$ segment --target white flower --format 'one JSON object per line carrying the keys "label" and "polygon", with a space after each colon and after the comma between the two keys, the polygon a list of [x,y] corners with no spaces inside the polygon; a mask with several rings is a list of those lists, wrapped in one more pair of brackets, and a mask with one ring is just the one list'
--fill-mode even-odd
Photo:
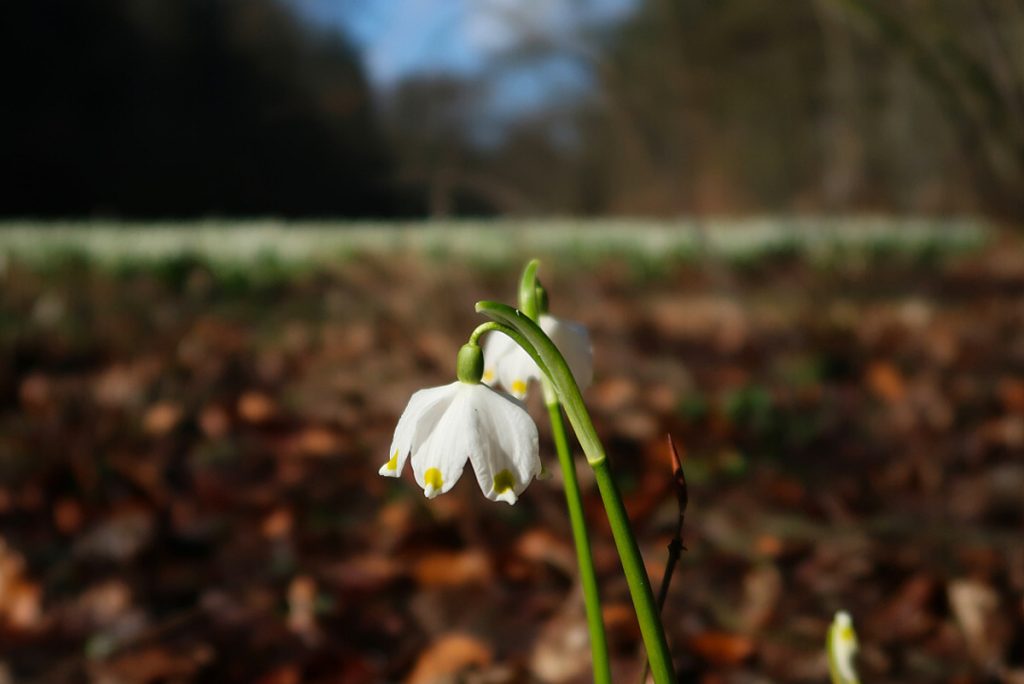
{"label": "white flower", "polygon": [[538,452],[538,434],[535,424],[521,404],[483,384],[473,384],[457,381],[448,385],[417,391],[411,398],[397,425],[389,453],[390,460],[380,468],[380,475],[395,477],[399,476],[410,453],[415,479],[428,498],[449,491],[461,476],[467,460],[471,462],[481,489],[488,498],[513,504],[541,468]]}
{"label": "white flower", "polygon": [[828,631],[827,643],[828,657],[832,677],[834,684],[858,684],[859,680],[854,667],[854,659],[858,649],[858,643],[850,615],[844,611],[838,611]]}
{"label": "white flower", "polygon": [[[505,334],[491,332],[484,343],[484,368],[483,381],[493,385],[498,382],[511,394],[520,399],[526,396],[528,383],[532,379],[540,381],[541,373],[537,365],[521,347]],[[543,313],[539,318],[539,325],[563,355],[581,391],[591,384],[593,376],[592,348],[588,332],[581,324],[556,318]]]}

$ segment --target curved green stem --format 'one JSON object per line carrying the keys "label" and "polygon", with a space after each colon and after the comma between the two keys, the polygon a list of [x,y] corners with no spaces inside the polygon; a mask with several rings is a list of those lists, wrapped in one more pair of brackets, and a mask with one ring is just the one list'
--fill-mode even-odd
{"label": "curved green stem", "polygon": [[583,401],[580,391],[564,358],[548,337],[537,324],[522,312],[497,302],[483,301],[476,304],[477,312],[482,313],[498,323],[519,333],[519,339],[513,338],[537,363],[543,373],[549,378],[564,409],[589,463],[593,465],[605,459],[604,448],[597,435]]}
{"label": "curved green stem", "polygon": [[468,343],[471,344],[479,345],[479,339],[483,334],[493,331],[500,332],[508,336],[524,349],[538,365],[544,374],[548,374],[546,368],[542,360],[538,357],[527,339],[515,329],[511,327],[497,322],[491,321],[480,325],[474,329],[469,338]]}
{"label": "curved green stem", "polygon": [[610,684],[612,680],[606,635],[603,620],[599,589],[585,519],[581,492],[562,417],[560,404],[555,400],[547,403],[554,441],[562,474],[567,506],[578,562],[592,652],[594,683],[599,684]]}
{"label": "curved green stem", "polygon": [[517,335],[510,335],[536,362],[553,386],[558,398],[562,403],[575,433],[594,472],[627,581],[656,684],[673,684],[675,677],[668,646],[639,548],[633,535],[621,496],[608,468],[604,448],[597,436],[577,385],[565,360],[552,342],[536,323],[523,313],[505,305],[493,302],[478,302],[475,309],[500,324],[499,330],[512,329]]}

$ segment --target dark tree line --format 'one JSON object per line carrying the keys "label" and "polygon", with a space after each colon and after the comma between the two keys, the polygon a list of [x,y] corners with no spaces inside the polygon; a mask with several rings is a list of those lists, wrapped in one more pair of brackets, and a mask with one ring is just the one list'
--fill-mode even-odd
{"label": "dark tree line", "polygon": [[3,76],[0,127],[4,187],[0,195],[0,214],[33,216],[104,215],[122,216],[259,215],[384,215],[408,210],[392,185],[392,161],[376,125],[368,87],[355,54],[340,36],[314,35],[271,0],[12,0],[0,8],[0,52]]}

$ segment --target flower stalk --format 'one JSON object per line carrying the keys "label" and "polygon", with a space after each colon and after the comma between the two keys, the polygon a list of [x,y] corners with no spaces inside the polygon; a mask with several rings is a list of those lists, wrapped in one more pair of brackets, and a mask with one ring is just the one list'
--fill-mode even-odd
{"label": "flower stalk", "polygon": [[[551,383],[546,376],[542,376],[541,383],[552,430],[552,434],[563,479],[563,485],[579,570],[591,647],[594,684],[611,684],[611,669],[598,584],[585,517],[581,491],[562,415],[562,409]],[[536,278],[537,260],[532,260],[524,270],[520,287],[520,309],[537,322],[541,313],[546,313],[547,306],[546,296],[539,302],[541,290]]]}
{"label": "flower stalk", "polygon": [[[595,476],[631,594],[651,668],[656,684],[671,684],[675,677],[667,642],[638,545],[630,527],[627,513],[616,484],[609,470],[603,445],[598,437],[575,380],[564,358],[548,337],[528,315],[503,304],[485,301],[477,303],[476,310],[499,324],[493,328],[509,334],[534,360],[553,387],[555,395],[563,407]],[[474,330],[474,336],[487,324]]]}
{"label": "flower stalk", "polygon": [[557,456],[562,473],[564,490],[580,574],[592,654],[593,676],[595,684],[610,684],[612,680],[607,641],[603,619],[599,589],[586,524],[581,492],[562,417],[560,404],[556,400],[547,404]]}

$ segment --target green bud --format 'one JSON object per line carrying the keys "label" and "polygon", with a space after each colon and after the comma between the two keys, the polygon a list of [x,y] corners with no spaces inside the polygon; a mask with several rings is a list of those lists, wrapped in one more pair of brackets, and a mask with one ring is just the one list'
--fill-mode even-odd
{"label": "green bud", "polygon": [[536,282],[535,295],[536,306],[538,315],[544,314],[548,313],[549,307],[549,303],[547,291],[538,279]]}
{"label": "green bud", "polygon": [[457,377],[461,382],[471,384],[479,384],[483,374],[484,364],[483,352],[480,346],[471,342],[462,346],[459,351],[457,358]]}
{"label": "green bud", "polygon": [[535,259],[529,262],[524,269],[520,282],[519,293],[519,310],[529,318],[535,321],[539,314],[537,307],[537,302],[536,298],[537,292],[536,284],[537,284],[536,272],[539,266],[539,261]]}

